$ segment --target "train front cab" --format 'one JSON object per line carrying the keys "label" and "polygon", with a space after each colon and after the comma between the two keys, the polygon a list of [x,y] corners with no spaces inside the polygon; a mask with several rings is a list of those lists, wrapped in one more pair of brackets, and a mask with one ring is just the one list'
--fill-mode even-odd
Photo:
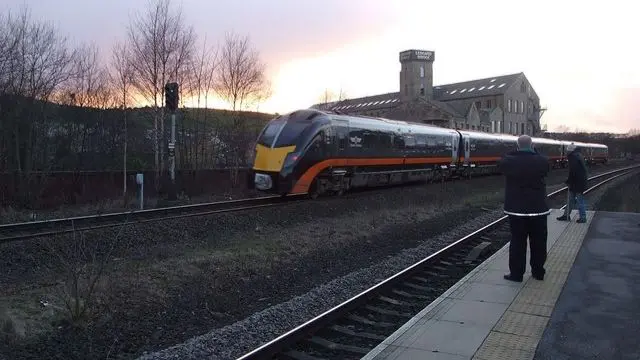
{"label": "train front cab", "polygon": [[294,121],[287,116],[282,116],[270,121],[265,127],[259,136],[255,147],[252,165],[247,178],[249,188],[254,188],[264,192],[278,194],[284,194],[288,193],[293,185],[293,179],[289,176],[282,176],[282,169],[297,160],[295,141],[308,125],[308,123]]}
{"label": "train front cab", "polygon": [[314,110],[299,110],[272,120],[263,130],[258,138],[251,168],[248,175],[249,188],[254,188],[264,192],[282,195],[304,192],[299,182],[310,180],[302,175],[310,175],[305,172],[314,164],[326,158],[328,151],[324,145],[324,133],[320,130],[331,122],[324,113]]}

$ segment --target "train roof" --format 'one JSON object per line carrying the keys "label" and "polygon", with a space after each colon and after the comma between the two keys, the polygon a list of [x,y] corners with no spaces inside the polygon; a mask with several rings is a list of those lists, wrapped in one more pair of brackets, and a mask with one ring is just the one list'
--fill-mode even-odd
{"label": "train roof", "polygon": [[[373,123],[382,128],[395,129],[399,126],[410,129],[413,128],[428,128],[433,131],[442,134],[448,134],[456,132],[463,134],[468,134],[475,137],[494,138],[498,138],[511,141],[517,141],[518,136],[509,134],[491,133],[470,130],[446,128],[430,124],[411,122],[400,120],[395,120],[381,117],[377,117],[362,115],[348,114],[333,110],[305,109],[308,111],[329,115],[334,119],[346,120],[354,124],[360,124],[364,125],[368,123]],[[533,144],[557,144],[568,145],[572,143],[579,147],[608,148],[605,144],[587,143],[577,141],[563,140],[559,140],[541,137],[532,137]]]}
{"label": "train roof", "polygon": [[374,123],[378,126],[384,128],[397,128],[399,126],[410,129],[413,128],[428,128],[432,131],[440,133],[444,133],[448,134],[456,132],[456,130],[428,124],[398,120],[389,119],[387,118],[358,115],[347,114],[331,111],[320,111],[337,119],[348,120],[350,123],[355,125],[360,124]]}

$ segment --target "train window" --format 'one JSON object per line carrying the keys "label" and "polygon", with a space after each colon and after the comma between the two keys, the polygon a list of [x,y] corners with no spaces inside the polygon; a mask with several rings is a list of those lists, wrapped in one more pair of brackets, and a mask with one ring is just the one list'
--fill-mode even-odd
{"label": "train window", "polygon": [[415,138],[411,135],[406,135],[404,139],[406,149],[407,148],[411,148],[415,147]]}
{"label": "train window", "polygon": [[286,122],[280,121],[274,121],[269,124],[265,129],[258,140],[257,143],[267,147],[271,147],[276,137],[282,126]]}
{"label": "train window", "polygon": [[363,137],[364,147],[367,148],[376,148],[378,144],[377,143],[377,137],[376,133],[366,132]]}
{"label": "train window", "polygon": [[401,136],[403,135],[396,134],[394,137],[394,147],[397,149],[404,149],[405,145],[405,142],[403,137]]}
{"label": "train window", "polygon": [[417,135],[416,138],[416,147],[421,148],[425,148],[426,146],[426,136],[424,135]]}
{"label": "train window", "polygon": [[286,146],[295,145],[297,140],[304,130],[309,126],[309,122],[303,122],[289,121],[284,127],[276,140],[275,146],[279,147]]}
{"label": "train window", "polygon": [[392,140],[390,135],[386,134],[380,134],[379,140],[380,146],[383,149],[390,149],[392,146]]}

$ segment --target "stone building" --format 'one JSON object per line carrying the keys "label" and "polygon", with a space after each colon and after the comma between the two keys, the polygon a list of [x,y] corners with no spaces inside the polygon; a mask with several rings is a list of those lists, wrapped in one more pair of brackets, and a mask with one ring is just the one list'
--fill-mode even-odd
{"label": "stone building", "polygon": [[437,86],[433,86],[433,63],[436,55],[433,51],[415,50],[407,50],[400,53],[399,91],[359,98],[349,99],[336,102],[316,104],[312,108],[337,111],[348,114],[364,115],[416,122],[428,123],[444,127],[500,133],[536,135],[540,133],[540,118],[545,109],[541,109],[538,96],[523,73],[512,74]]}

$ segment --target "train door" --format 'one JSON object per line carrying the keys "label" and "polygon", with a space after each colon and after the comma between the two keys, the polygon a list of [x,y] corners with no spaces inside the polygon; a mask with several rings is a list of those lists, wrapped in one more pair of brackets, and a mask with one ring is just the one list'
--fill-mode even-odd
{"label": "train door", "polygon": [[467,166],[469,165],[471,159],[470,148],[470,139],[469,134],[463,134],[464,157],[464,165]]}
{"label": "train door", "polygon": [[349,122],[344,120],[335,120],[335,140],[333,148],[333,157],[347,157],[349,150]]}
{"label": "train door", "polygon": [[460,140],[460,136],[458,132],[452,134],[452,155],[451,164],[453,165],[457,165],[459,161],[460,156],[459,152]]}

